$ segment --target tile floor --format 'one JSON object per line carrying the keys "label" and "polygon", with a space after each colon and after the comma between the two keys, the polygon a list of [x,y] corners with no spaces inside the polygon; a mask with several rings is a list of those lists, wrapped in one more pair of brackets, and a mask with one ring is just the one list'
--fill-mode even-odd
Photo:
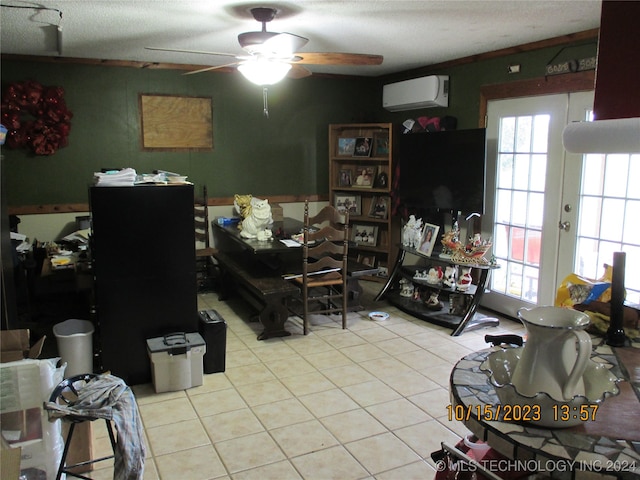
{"label": "tile floor", "polygon": [[[407,315],[384,302],[371,301],[382,284],[364,281],[363,311],[350,313],[347,330],[340,329],[339,317],[316,317],[309,335],[303,336],[300,320],[292,316],[286,325],[292,336],[259,341],[255,338],[262,330],[260,324],[248,321],[252,314],[240,299],[220,303],[215,293],[199,294],[199,309],[215,308],[227,321],[226,372],[205,375],[203,385],[183,391],[155,394],[152,385],[134,386],[148,445],[144,479],[235,479],[381,479],[431,479],[435,472],[430,454],[439,449],[441,440],[455,443],[468,432],[462,423],[448,420],[446,406],[449,402],[448,381],[452,366],[466,354],[486,347],[483,336],[487,333],[524,333],[521,324],[510,320],[501,320],[501,326],[464,333],[457,337],[450,337],[450,331]],[[94,425],[94,455],[108,451],[108,443],[101,425]],[[385,310],[391,317],[384,322],[372,322],[366,315],[371,310]],[[112,478],[112,467],[91,472],[97,480]]]}

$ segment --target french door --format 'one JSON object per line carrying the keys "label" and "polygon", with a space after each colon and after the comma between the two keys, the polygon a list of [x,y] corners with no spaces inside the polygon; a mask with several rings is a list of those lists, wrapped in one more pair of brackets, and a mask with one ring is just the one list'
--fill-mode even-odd
{"label": "french door", "polygon": [[593,101],[593,92],[571,94],[560,94],[491,101],[487,105],[487,203],[483,223],[483,236],[493,238],[493,253],[501,268],[493,271],[489,290],[483,297],[482,305],[510,316],[515,316],[521,306],[552,305],[559,282],[574,269],[576,229],[582,164],[580,156],[566,154],[562,144],[562,131],[569,121],[583,120]]}

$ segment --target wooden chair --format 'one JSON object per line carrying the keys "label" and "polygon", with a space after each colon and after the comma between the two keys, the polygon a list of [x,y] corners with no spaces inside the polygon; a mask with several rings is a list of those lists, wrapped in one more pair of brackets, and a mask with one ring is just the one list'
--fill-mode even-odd
{"label": "wooden chair", "polygon": [[202,191],[202,196],[196,196],[194,200],[194,216],[196,249],[196,273],[198,289],[204,289],[211,286],[215,267],[214,256],[218,250],[210,246],[209,224],[208,211],[208,197],[207,188],[205,184]]}
{"label": "wooden chair", "polygon": [[[307,335],[309,328],[309,313],[319,314],[340,313],[342,317],[342,328],[345,329],[347,324],[347,265],[349,234],[349,223],[348,212],[342,215],[332,206],[325,206],[316,216],[310,216],[308,202],[306,200],[304,210],[303,244],[302,248],[303,254],[302,275],[291,280],[301,286],[301,295],[298,299],[298,310],[292,309],[295,313],[303,318],[303,333]],[[299,303],[302,303],[302,315],[299,314]]]}

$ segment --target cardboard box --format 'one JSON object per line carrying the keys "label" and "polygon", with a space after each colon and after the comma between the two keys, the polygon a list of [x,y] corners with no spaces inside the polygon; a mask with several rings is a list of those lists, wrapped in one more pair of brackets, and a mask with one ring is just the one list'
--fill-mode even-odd
{"label": "cardboard box", "polygon": [[272,204],[271,205],[271,212],[274,223],[276,221],[283,221],[283,207],[276,203]]}
{"label": "cardboard box", "polygon": [[[47,360],[23,359],[0,364],[0,426],[1,436],[12,449],[20,449],[20,469],[22,473],[29,472],[39,475],[46,475],[55,472],[57,462],[52,452],[61,452],[62,440],[59,427],[49,422],[43,407],[43,402],[48,400],[50,384],[58,381],[58,375],[50,368]],[[45,478],[39,476],[27,478]],[[63,377],[60,372],[59,379]]]}
{"label": "cardboard box", "polygon": [[18,329],[16,330],[6,330],[0,331],[0,363],[4,363],[21,360],[27,358],[32,359],[36,359],[40,356],[46,336],[44,336],[30,348],[30,331],[27,329]]}
{"label": "cardboard box", "polygon": [[[101,419],[94,422],[89,421],[76,424],[67,457],[66,465],[70,465],[90,461],[94,459],[93,450],[93,423],[97,423],[98,427],[106,428],[105,421]],[[73,473],[86,473],[94,470],[94,464],[87,464],[71,469]],[[69,428],[69,422],[62,422],[62,434],[66,442]],[[99,468],[112,465],[114,460],[110,460],[109,462],[99,463]],[[109,443],[109,451],[104,455],[110,455],[112,451]]]}
{"label": "cardboard box", "polygon": [[0,447],[0,470],[3,479],[12,480],[18,480],[20,476],[21,451],[21,447],[11,448],[4,439],[5,438],[0,437],[1,446]]}

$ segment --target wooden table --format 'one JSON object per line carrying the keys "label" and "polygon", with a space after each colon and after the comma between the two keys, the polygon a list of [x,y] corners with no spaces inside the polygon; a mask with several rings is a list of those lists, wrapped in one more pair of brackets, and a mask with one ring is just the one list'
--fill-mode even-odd
{"label": "wooden table", "polygon": [[[287,299],[298,294],[299,289],[289,281],[283,279],[282,275],[302,272],[302,247],[289,247],[279,239],[286,239],[301,231],[304,223],[299,220],[286,217],[281,221],[276,222],[270,227],[275,237],[268,241],[243,238],[236,224],[220,224],[216,218],[211,222],[215,248],[220,252],[217,256],[225,276],[233,282],[222,281],[222,299],[236,291],[258,310],[258,317],[265,329],[257,338],[264,339],[276,336],[285,336],[289,335],[284,326],[288,316]],[[358,302],[362,290],[357,277],[376,274],[378,269],[350,260],[348,270],[349,310],[358,310],[362,308]]]}
{"label": "wooden table", "polygon": [[491,408],[500,402],[486,372],[481,370],[480,366],[495,347],[470,354],[459,361],[453,369],[450,379],[450,391],[451,405],[447,408],[451,414],[450,421],[461,420],[469,430],[481,440],[485,441],[496,451],[521,465],[537,467],[552,478],[573,479],[613,478],[640,479],[640,344],[622,348],[616,348],[594,343],[594,352],[592,359],[607,366],[621,380],[618,385],[621,392],[616,396],[607,398],[598,408],[595,421],[588,421],[575,427],[554,429],[540,428],[530,424],[487,420],[476,415],[487,405]]}

